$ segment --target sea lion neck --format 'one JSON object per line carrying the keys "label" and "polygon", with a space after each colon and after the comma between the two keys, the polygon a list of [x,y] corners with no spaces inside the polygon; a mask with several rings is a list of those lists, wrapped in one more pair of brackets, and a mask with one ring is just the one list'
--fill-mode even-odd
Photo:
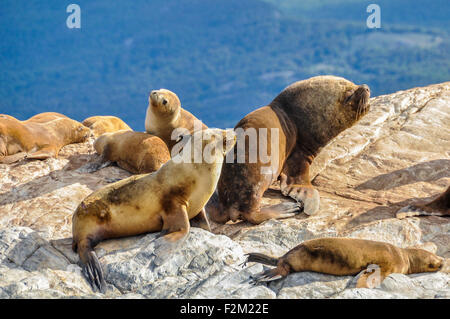
{"label": "sea lion neck", "polygon": [[413,253],[413,249],[405,249],[409,265],[407,273],[410,274],[414,273],[418,273],[423,272],[423,270],[422,261],[414,254]]}

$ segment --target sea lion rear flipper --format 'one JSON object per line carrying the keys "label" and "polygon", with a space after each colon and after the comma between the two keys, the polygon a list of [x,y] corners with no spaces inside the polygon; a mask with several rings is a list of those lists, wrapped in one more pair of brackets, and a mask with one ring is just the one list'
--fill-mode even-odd
{"label": "sea lion rear flipper", "polygon": [[190,226],[193,227],[198,227],[208,231],[211,232],[210,224],[208,219],[206,215],[205,208],[203,208],[200,212],[200,213],[190,220]]}
{"label": "sea lion rear flipper", "polygon": [[263,282],[267,282],[277,280],[282,278],[283,276],[278,273],[278,268],[273,268],[250,277],[250,283],[251,283],[255,285],[259,284]]}
{"label": "sea lion rear flipper", "polygon": [[261,263],[266,265],[275,266],[278,264],[278,258],[271,257],[260,253],[250,253],[245,256],[247,256],[247,260],[245,261],[244,265],[248,263],[249,262],[254,262]]}
{"label": "sea lion rear flipper", "polygon": [[163,217],[163,230],[167,230],[167,235],[163,236],[164,239],[170,242],[175,242],[187,235],[189,231],[190,227],[189,219],[185,205],[178,205],[180,206],[171,207],[170,211],[164,212]]}
{"label": "sea lion rear flipper", "polygon": [[45,160],[45,159],[58,156],[57,155],[57,151],[56,153],[55,150],[48,148],[44,148],[40,150],[29,154],[27,154],[26,158],[29,159]]}
{"label": "sea lion rear flipper", "polygon": [[450,186],[446,191],[435,199],[430,202],[422,204],[413,205],[409,205],[399,210],[396,214],[396,218],[402,219],[407,217],[418,216],[450,216]]}
{"label": "sea lion rear flipper", "polygon": [[263,207],[258,210],[243,214],[246,220],[254,224],[259,224],[269,219],[279,219],[292,217],[301,212],[302,204],[297,202],[282,202],[282,203],[274,205]]}
{"label": "sea lion rear flipper", "polygon": [[25,158],[26,158],[26,152],[22,152],[11,155],[0,157],[0,164],[11,164],[19,161]]}
{"label": "sea lion rear flipper", "polygon": [[83,263],[83,271],[87,280],[93,289],[93,290],[97,289],[101,292],[104,293],[106,287],[106,283],[103,276],[103,272],[97,256],[91,245],[90,241],[86,240],[84,242],[78,244],[78,250],[81,262]]}
{"label": "sea lion rear flipper", "polygon": [[114,164],[114,162],[106,160],[102,155],[99,159],[93,162],[89,163],[86,164],[75,170],[79,173],[93,173],[102,169],[106,167],[108,167]]}

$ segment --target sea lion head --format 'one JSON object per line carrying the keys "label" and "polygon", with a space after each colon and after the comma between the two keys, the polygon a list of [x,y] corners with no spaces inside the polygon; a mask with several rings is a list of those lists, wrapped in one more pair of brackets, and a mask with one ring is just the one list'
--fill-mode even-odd
{"label": "sea lion head", "polygon": [[154,90],[150,92],[149,99],[149,106],[154,112],[159,113],[168,114],[172,114],[179,110],[181,106],[181,102],[176,94],[166,89],[162,89],[158,90]]}
{"label": "sea lion head", "polygon": [[370,97],[370,88],[365,84],[357,86],[353,86],[345,92],[342,104],[346,108],[351,111],[351,117],[355,122],[362,118],[370,109],[369,101]]}
{"label": "sea lion head", "polygon": [[407,249],[409,261],[409,273],[434,272],[435,272],[441,269],[444,263],[444,259],[428,251],[422,249],[412,248]]}
{"label": "sea lion head", "polygon": [[81,143],[86,141],[91,135],[91,130],[87,127],[78,122],[74,121],[71,121],[71,130],[72,134],[71,139],[74,143]]}

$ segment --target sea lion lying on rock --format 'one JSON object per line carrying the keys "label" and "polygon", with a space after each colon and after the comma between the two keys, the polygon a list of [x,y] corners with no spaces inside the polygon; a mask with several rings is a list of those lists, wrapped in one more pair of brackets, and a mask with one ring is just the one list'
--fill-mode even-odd
{"label": "sea lion lying on rock", "polygon": [[133,131],[124,121],[117,117],[113,116],[95,116],[85,119],[82,124],[90,128],[93,136],[97,138],[98,137],[105,133],[110,133],[123,130]]}
{"label": "sea lion lying on rock", "polygon": [[[282,194],[293,198],[303,207],[303,211],[309,215],[314,214],[319,208],[319,194],[310,183],[309,168],[318,152],[341,132],[353,125],[369,111],[370,90],[367,85],[357,85],[343,78],[332,76],[319,76],[292,84],[282,91],[271,103],[248,114],[235,127],[238,138],[237,144],[227,157],[227,161],[224,165],[217,189],[207,206],[207,210],[212,220],[222,224],[230,220],[244,219],[256,225],[268,219],[290,217],[298,207],[293,203],[285,203],[276,207],[260,208],[260,202],[264,193],[272,183],[279,179]],[[269,158],[263,161],[261,152],[266,153]],[[236,156],[232,161],[228,161],[230,155]],[[239,158],[239,151],[245,156]],[[250,141],[251,134],[255,139]]]}
{"label": "sea lion lying on rock", "polygon": [[164,238],[171,242],[177,241],[188,234],[190,227],[189,220],[198,216],[206,230],[209,227],[204,210],[204,206],[214,191],[220,174],[224,156],[228,150],[232,148],[235,142],[235,136],[233,132],[216,129],[209,129],[194,133],[185,145],[181,152],[166,163],[157,171],[150,174],[136,175],[104,187],[96,191],[83,200],[76,210],[73,216],[73,250],[78,253],[88,279],[92,286],[103,290],[105,286],[102,270],[93,247],[99,242],[105,239],[136,235],[149,232],[167,231]]}
{"label": "sea lion lying on rock", "polygon": [[355,275],[360,274],[356,284],[356,288],[372,288],[380,283],[391,273],[407,274],[438,271],[443,265],[444,259],[426,250],[414,248],[399,248],[387,243],[353,238],[320,238],[306,241],[292,249],[280,258],[275,258],[257,253],[249,253],[247,262],[257,262],[277,267],[256,275],[252,280],[256,283],[274,280],[284,277],[293,272],[311,271],[334,275]]}
{"label": "sea lion lying on rock", "polygon": [[60,150],[63,146],[74,143],[80,143],[86,141],[90,134],[90,129],[60,113],[49,112],[36,115],[25,121],[20,121],[9,115],[0,115],[0,163],[9,164],[20,160],[24,158],[33,159],[46,159],[52,157],[57,157]]}
{"label": "sea lion lying on rock", "polygon": [[158,137],[142,132],[137,132],[125,130],[111,133],[104,133],[95,140],[93,146],[97,153],[102,156],[96,161],[83,166],[77,171],[91,173],[115,163],[120,167],[134,174],[142,174],[154,172],[170,159],[170,154],[166,144]]}

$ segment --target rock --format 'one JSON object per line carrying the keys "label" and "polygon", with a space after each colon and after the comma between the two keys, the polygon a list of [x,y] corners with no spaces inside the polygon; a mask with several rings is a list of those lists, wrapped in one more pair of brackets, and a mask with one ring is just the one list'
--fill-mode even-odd
{"label": "rock", "polygon": [[284,280],[280,280],[279,283],[271,284],[271,286],[278,291],[277,296],[279,298],[288,298],[286,299],[295,298],[328,298],[344,290],[347,286],[352,277],[348,276],[342,276],[340,277],[324,274],[309,272],[304,272],[302,273],[295,273],[290,275]]}
{"label": "rock", "polygon": [[[358,124],[342,133],[321,151],[311,167],[313,182],[321,197],[320,211],[314,217],[303,214],[283,220],[271,220],[256,226],[245,222],[228,223],[224,225],[212,224],[213,234],[194,227],[185,241],[174,245],[166,244],[156,233],[101,242],[95,249],[103,268],[108,287],[106,294],[93,292],[81,272],[78,255],[72,251],[71,224],[72,214],[81,201],[93,191],[107,184],[110,179],[121,179],[131,175],[114,165],[91,174],[77,169],[99,157],[93,151],[92,142],[68,145],[61,150],[59,158],[40,161],[23,161],[10,165],[0,164],[0,298],[277,298],[450,298],[450,219],[433,216],[397,219],[395,213],[402,207],[431,199],[445,190],[450,183],[450,82],[372,98],[370,111]],[[309,272],[290,274],[287,278],[264,285],[250,285],[249,277],[266,269],[260,264],[242,265],[246,253],[257,252],[280,256],[303,241],[315,238],[336,236],[369,239],[387,242],[402,247],[415,247],[427,249],[447,258],[446,265],[441,272],[409,275],[391,274],[375,289],[354,288],[354,276],[334,276]],[[264,194],[263,205],[269,205],[291,200],[280,195],[279,185],[275,184]]]}

